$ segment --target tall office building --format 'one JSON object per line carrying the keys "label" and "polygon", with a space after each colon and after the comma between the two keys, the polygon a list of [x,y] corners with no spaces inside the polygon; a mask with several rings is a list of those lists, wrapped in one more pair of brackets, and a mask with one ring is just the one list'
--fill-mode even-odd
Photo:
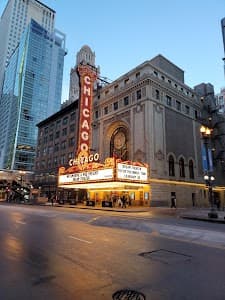
{"label": "tall office building", "polygon": [[1,130],[0,139],[0,168],[8,169],[32,171],[34,162],[37,136],[37,129],[36,124],[46,118],[60,109],[61,101],[61,94],[65,49],[65,35],[57,31],[50,33],[36,22],[32,20],[23,34],[19,44],[12,55],[6,68],[2,95],[0,103],[0,126]]}
{"label": "tall office building", "polygon": [[10,57],[20,41],[21,35],[32,19],[33,19],[49,32],[54,32],[55,15],[55,11],[50,8],[39,1],[35,0],[8,0],[7,4],[0,19],[0,67],[0,94],[2,89],[4,73],[4,68],[8,63]]}

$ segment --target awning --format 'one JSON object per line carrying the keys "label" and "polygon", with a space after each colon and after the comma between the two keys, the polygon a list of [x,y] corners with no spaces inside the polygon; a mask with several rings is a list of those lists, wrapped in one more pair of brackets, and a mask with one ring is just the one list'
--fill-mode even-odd
{"label": "awning", "polygon": [[72,184],[63,184],[59,185],[59,188],[65,188],[72,189],[70,188],[79,189],[98,190],[124,190],[122,191],[129,190],[137,190],[142,189],[145,187],[149,187],[149,185],[147,184],[140,183],[126,182],[116,181],[112,181],[110,182],[105,182],[85,183],[80,183]]}

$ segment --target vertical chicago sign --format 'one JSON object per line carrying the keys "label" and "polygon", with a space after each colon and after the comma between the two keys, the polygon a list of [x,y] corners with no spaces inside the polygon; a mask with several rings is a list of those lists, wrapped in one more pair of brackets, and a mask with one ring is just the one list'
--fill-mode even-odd
{"label": "vertical chicago sign", "polygon": [[93,88],[94,82],[97,77],[96,70],[92,68],[87,65],[78,65],[78,71],[80,78],[80,105],[79,109],[80,119],[79,125],[78,138],[77,155],[86,153],[87,155],[91,147],[91,139],[92,131],[91,127],[92,117],[92,108],[93,92]]}

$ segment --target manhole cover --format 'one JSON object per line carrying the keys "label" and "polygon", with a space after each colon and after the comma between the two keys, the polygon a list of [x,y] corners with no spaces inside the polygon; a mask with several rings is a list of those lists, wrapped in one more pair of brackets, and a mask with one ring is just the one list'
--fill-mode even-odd
{"label": "manhole cover", "polygon": [[124,289],[126,290],[120,290],[116,292],[112,295],[112,299],[115,300],[144,300],[146,299],[144,294],[141,293],[133,290]]}
{"label": "manhole cover", "polygon": [[189,261],[190,261],[192,257],[188,255],[181,253],[167,250],[161,249],[157,250],[156,250],[149,252],[144,252],[139,254],[139,255],[153,260],[157,260],[167,264],[184,262]]}

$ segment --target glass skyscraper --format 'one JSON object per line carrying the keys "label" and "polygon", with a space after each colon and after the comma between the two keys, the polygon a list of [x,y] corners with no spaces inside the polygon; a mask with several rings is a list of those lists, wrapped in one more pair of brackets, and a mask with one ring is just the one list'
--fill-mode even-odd
{"label": "glass skyscraper", "polygon": [[49,32],[54,32],[55,26],[55,11],[49,7],[37,0],[8,0],[7,4],[0,18],[0,67],[0,95],[1,93],[4,77],[4,73],[5,67],[8,63],[11,56],[18,44],[20,40],[22,33],[25,31],[32,18]]}
{"label": "glass skyscraper", "polygon": [[46,118],[60,109],[61,101],[61,93],[65,51],[65,35],[56,30],[52,33],[47,30],[32,19],[22,36],[19,44],[12,55],[6,68],[1,100],[0,103],[0,168],[8,169],[32,171],[34,163],[37,137],[37,129],[36,124]]}

